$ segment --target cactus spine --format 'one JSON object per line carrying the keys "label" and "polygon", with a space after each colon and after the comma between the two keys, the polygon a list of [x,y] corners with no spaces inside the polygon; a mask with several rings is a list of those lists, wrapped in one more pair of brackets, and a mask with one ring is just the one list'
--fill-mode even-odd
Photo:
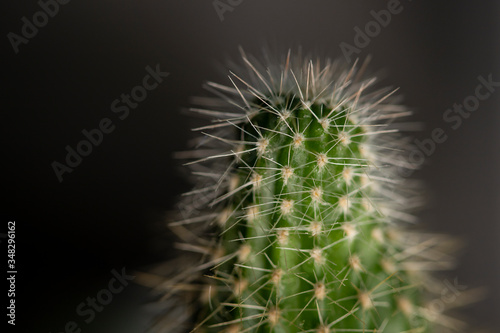
{"label": "cactus spine", "polygon": [[214,100],[202,100],[208,107],[193,109],[197,113],[216,117],[215,122],[200,129],[207,135],[199,142],[207,148],[194,153],[199,158],[191,162],[198,179],[198,188],[189,193],[191,200],[187,215],[171,226],[184,241],[180,248],[202,255],[195,264],[189,264],[184,273],[171,283],[175,287],[173,293],[183,290],[200,290],[194,301],[202,304],[193,314],[197,321],[193,330],[201,332],[264,332],[285,333],[308,332],[320,333],[335,332],[431,332],[431,319],[424,305],[424,291],[432,287],[431,278],[424,271],[442,268],[444,259],[434,250],[436,242],[426,236],[406,229],[405,224],[415,221],[410,211],[420,202],[410,181],[403,178],[400,171],[412,166],[402,158],[402,152],[410,147],[408,139],[398,133],[397,120],[409,114],[388,89],[373,90],[374,78],[363,79],[364,66],[344,67],[339,61],[321,61],[300,56],[294,57],[290,53],[279,62],[268,61],[263,66],[243,54],[244,69],[230,76],[232,87],[209,83],[208,88],[219,96]]}

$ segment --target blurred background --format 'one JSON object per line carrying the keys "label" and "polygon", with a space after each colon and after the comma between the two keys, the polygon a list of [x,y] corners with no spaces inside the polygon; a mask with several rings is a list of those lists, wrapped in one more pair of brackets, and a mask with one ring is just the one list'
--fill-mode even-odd
{"label": "blurred background", "polygon": [[[391,1],[195,0],[121,0],[95,1],[2,1],[3,90],[1,119],[2,147],[2,193],[0,232],[6,233],[8,220],[15,220],[17,237],[16,326],[8,332],[64,332],[68,322],[74,321],[83,333],[143,333],[152,315],[147,289],[131,284],[113,298],[90,323],[85,323],[76,311],[77,306],[108,286],[113,269],[131,273],[170,258],[173,244],[166,230],[165,212],[176,209],[176,197],[190,188],[179,161],[172,159],[173,152],[188,149],[187,141],[194,136],[190,129],[201,122],[180,112],[190,105],[191,96],[209,95],[201,88],[206,79],[228,84],[226,71],[220,69],[227,59],[237,59],[240,44],[249,53],[258,55],[265,44],[284,49],[301,45],[304,50],[335,58],[344,56],[340,44],[355,46],[356,26],[362,30],[375,17],[370,13],[386,9]],[[500,113],[500,87],[454,130],[443,118],[445,111],[474,93],[480,76],[500,82],[500,4],[493,1],[423,1],[401,0],[398,13],[352,56],[372,56],[371,70],[384,70],[383,84],[396,87],[424,127],[417,138],[430,138],[433,128],[442,128],[448,137],[426,161],[424,168],[414,175],[427,183],[430,205],[420,213],[421,224],[428,230],[454,235],[465,241],[458,268],[447,275],[470,289],[482,286],[489,287],[487,299],[465,309],[464,316],[476,329],[497,333],[500,322],[500,175]],[[68,146],[75,148],[84,137],[82,130],[96,129],[103,118],[110,118],[115,128],[71,172],[63,173],[61,183],[53,170],[54,160],[64,164]],[[148,65],[170,74],[123,118],[125,112],[113,113],[112,102],[142,83]],[[36,14],[47,7],[51,15]],[[40,25],[31,30],[26,21]]]}

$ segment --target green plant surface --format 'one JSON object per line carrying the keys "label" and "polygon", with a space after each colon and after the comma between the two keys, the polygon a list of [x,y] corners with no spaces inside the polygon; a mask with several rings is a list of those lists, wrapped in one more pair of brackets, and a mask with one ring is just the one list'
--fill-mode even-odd
{"label": "green plant surface", "polygon": [[243,54],[244,66],[230,76],[232,87],[209,83],[208,87],[219,96],[214,100],[202,100],[211,107],[195,108],[194,112],[218,118],[213,123],[199,129],[206,135],[202,145],[207,153],[200,154],[201,148],[192,156],[201,157],[190,162],[198,176],[198,187],[188,194],[192,201],[189,215],[171,225],[184,241],[179,247],[190,252],[201,254],[197,262],[175,281],[173,292],[198,290],[193,302],[194,332],[262,332],[285,333],[312,332],[320,333],[337,332],[432,332],[436,321],[442,326],[457,330],[459,324],[441,314],[430,316],[426,305],[435,286],[429,271],[450,268],[449,258],[439,251],[440,237],[421,233],[407,225],[416,221],[411,212],[421,204],[418,188],[412,181],[403,177],[404,171],[414,166],[403,158],[403,152],[412,149],[408,139],[399,133],[398,120],[409,115],[390,88],[376,89],[374,77],[363,78],[366,65],[346,67],[338,61],[324,61],[289,54],[280,61],[268,61],[263,65]]}

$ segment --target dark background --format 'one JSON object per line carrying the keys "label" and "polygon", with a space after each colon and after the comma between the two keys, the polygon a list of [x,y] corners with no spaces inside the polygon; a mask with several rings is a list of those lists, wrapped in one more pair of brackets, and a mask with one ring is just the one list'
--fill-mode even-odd
{"label": "dark background", "polygon": [[[189,129],[200,122],[184,116],[179,110],[189,106],[191,96],[207,94],[201,88],[205,80],[227,83],[226,73],[217,67],[228,58],[236,59],[239,44],[249,53],[258,54],[263,45],[277,45],[285,49],[302,45],[303,49],[334,57],[342,56],[340,42],[353,43],[355,25],[361,28],[372,19],[369,11],[387,8],[387,1],[245,0],[220,20],[210,0],[155,1],[151,0],[73,1],[61,6],[58,12],[16,55],[6,36],[10,31],[20,35],[23,15],[31,20],[40,7],[35,0],[18,1],[2,1],[3,86],[1,119],[2,133],[2,179],[1,232],[6,232],[7,221],[14,219],[17,223],[17,311],[15,332],[62,332],[67,321],[76,321],[84,332],[143,332],[152,313],[151,308],[141,306],[147,299],[147,289],[131,285],[121,293],[87,326],[75,312],[75,307],[107,286],[112,269],[141,269],[170,257],[172,247],[165,226],[164,212],[175,208],[175,198],[189,187],[178,162],[172,158],[172,152],[188,148],[186,141],[194,135]],[[426,182],[431,200],[428,208],[420,213],[422,224],[429,230],[455,235],[466,241],[457,270],[447,275],[470,288],[489,286],[489,298],[464,310],[473,328],[498,330],[500,310],[500,232],[499,211],[500,201],[499,112],[500,91],[496,92],[455,131],[442,118],[444,111],[473,93],[480,75],[500,81],[500,6],[493,1],[400,1],[404,9],[361,51],[360,56],[373,55],[372,70],[385,69],[385,84],[399,87],[407,105],[417,112],[414,119],[424,124],[424,129],[416,136],[427,139],[434,127],[442,127],[448,136],[416,176]],[[112,119],[116,127],[88,157],[59,183],[51,166],[52,161],[64,162],[66,145],[73,147],[84,138],[80,131],[96,128],[104,117]],[[170,74],[124,121],[110,110],[111,102],[143,81],[146,66],[157,65]]]}

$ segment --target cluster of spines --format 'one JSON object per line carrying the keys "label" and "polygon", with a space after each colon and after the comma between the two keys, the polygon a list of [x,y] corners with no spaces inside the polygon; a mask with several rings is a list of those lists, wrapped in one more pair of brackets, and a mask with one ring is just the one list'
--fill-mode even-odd
{"label": "cluster of spines", "polygon": [[[375,79],[362,80],[364,66],[341,69],[336,61],[323,64],[298,59],[299,65],[292,66],[290,52],[281,66],[260,69],[243,54],[243,59],[250,73],[248,80],[232,73],[233,88],[209,83],[230,109],[193,109],[198,113],[218,117],[215,123],[201,128],[208,139],[204,144],[228,149],[205,156],[190,163],[198,166],[196,174],[209,180],[208,185],[188,193],[206,204],[207,213],[172,223],[185,242],[181,249],[202,254],[202,261],[183,277],[197,282],[202,273],[206,275],[200,299],[203,303],[195,330],[211,332],[389,332],[428,332],[430,325],[421,293],[430,278],[421,271],[439,269],[449,264],[433,251],[437,239],[406,233],[401,222],[414,222],[414,217],[408,212],[419,199],[402,186],[397,170],[409,166],[400,157],[408,142],[399,136],[393,121],[410,113],[393,101],[392,92],[387,90],[369,91]],[[217,171],[205,166],[223,159],[228,166]],[[441,317],[441,324],[455,325]]]}

